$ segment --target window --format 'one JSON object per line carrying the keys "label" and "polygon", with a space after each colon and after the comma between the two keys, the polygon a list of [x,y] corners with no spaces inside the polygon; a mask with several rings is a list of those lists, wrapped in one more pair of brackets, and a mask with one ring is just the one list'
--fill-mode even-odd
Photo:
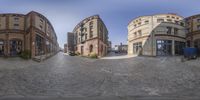
{"label": "window", "polygon": [[171,34],[172,27],[167,27],[167,34]]}
{"label": "window", "polygon": [[89,50],[91,54],[93,51],[93,45],[90,45]]}
{"label": "window", "polygon": [[174,28],[174,35],[178,35],[178,28]]}
{"label": "window", "polygon": [[139,22],[138,24],[140,27],[141,23],[141,22]]}
{"label": "window", "polygon": [[45,49],[43,45],[44,43],[44,38],[36,34],[35,43],[35,55],[37,56],[45,54],[44,53],[44,49]]}
{"label": "window", "polygon": [[172,22],[172,20],[171,19],[167,19],[168,22]]}
{"label": "window", "polygon": [[172,53],[172,41],[170,40],[158,40],[156,41],[157,47],[157,52],[156,52],[158,56],[162,56],[171,55]]}
{"label": "window", "polygon": [[139,36],[142,36],[142,31],[140,29],[138,32]]}
{"label": "window", "polygon": [[176,17],[172,16],[173,19]]}
{"label": "window", "polygon": [[184,26],[184,23],[182,22],[179,23],[181,24],[179,25]]}
{"label": "window", "polygon": [[14,24],[14,29],[19,29],[19,24]]}
{"label": "window", "polygon": [[199,26],[198,24],[197,29],[200,30],[200,25]]}
{"label": "window", "polygon": [[19,24],[14,24],[14,26],[19,26]]}
{"label": "window", "polygon": [[136,42],[138,43],[133,43],[133,53],[136,54],[141,54],[142,50],[142,42]]}
{"label": "window", "polygon": [[41,19],[40,18],[40,23],[43,24],[43,20]]}
{"label": "window", "polygon": [[159,23],[164,22],[164,19],[157,19],[158,24]]}
{"label": "window", "polygon": [[93,38],[93,31],[90,31],[90,36],[88,37]]}
{"label": "window", "polygon": [[90,30],[93,29],[93,26],[90,26]]}
{"label": "window", "polygon": [[179,24],[179,21],[175,21],[176,24]]}
{"label": "window", "polygon": [[17,17],[14,18],[15,21],[19,21],[19,18]]}
{"label": "window", "polygon": [[39,26],[42,31],[43,27],[40,25],[41,26]]}
{"label": "window", "polygon": [[4,55],[4,41],[0,40],[0,54],[1,56]]}
{"label": "window", "polygon": [[185,42],[175,41],[175,54],[178,55],[183,55],[183,48],[185,48]]}
{"label": "window", "polygon": [[148,24],[150,22],[147,20],[146,19],[145,24]]}
{"label": "window", "polygon": [[134,32],[134,37],[137,37],[137,32]]}
{"label": "window", "polygon": [[197,19],[197,22],[200,22],[200,19]]}
{"label": "window", "polygon": [[89,24],[89,25],[93,25],[93,21],[92,20]]}
{"label": "window", "polygon": [[85,34],[85,41],[87,38],[87,34]]}
{"label": "window", "polygon": [[170,16],[167,16],[167,18],[170,18]]}

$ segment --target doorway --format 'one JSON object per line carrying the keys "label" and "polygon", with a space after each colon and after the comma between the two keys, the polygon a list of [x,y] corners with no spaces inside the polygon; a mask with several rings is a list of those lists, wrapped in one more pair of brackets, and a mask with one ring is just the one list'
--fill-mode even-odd
{"label": "doorway", "polygon": [[81,55],[85,54],[84,53],[84,46],[81,46]]}
{"label": "doorway", "polygon": [[17,55],[21,54],[22,48],[22,41],[20,40],[10,40],[10,56],[19,56]]}
{"label": "doorway", "polygon": [[0,56],[4,56],[4,41],[1,40],[0,43]]}
{"label": "doorway", "polygon": [[172,41],[170,40],[157,40],[156,44],[157,42],[157,56],[167,56],[172,55]]}

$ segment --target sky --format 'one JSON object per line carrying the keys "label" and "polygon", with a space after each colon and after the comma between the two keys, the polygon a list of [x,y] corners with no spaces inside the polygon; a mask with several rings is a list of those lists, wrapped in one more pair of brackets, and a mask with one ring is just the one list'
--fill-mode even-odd
{"label": "sky", "polygon": [[130,21],[139,16],[150,15],[164,13],[175,13],[184,17],[186,17],[197,14],[200,14],[200,0],[0,0],[0,13],[19,13],[26,14],[31,11],[35,11],[40,13],[49,19],[53,26],[56,32],[58,38],[58,42],[61,48],[67,41],[67,32],[72,32],[73,28],[81,21],[86,18],[90,16],[98,14],[104,22],[109,32],[109,39],[112,43],[113,46],[120,43],[127,44],[127,26]]}

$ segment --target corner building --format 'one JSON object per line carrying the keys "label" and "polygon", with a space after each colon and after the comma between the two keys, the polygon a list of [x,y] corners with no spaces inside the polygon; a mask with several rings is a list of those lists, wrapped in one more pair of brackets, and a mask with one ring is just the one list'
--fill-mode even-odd
{"label": "corner building", "polygon": [[41,14],[34,11],[32,11],[25,15],[23,14],[7,13],[9,14],[0,14],[0,56],[17,56],[22,52],[26,50],[31,52],[31,56],[32,58],[43,55],[50,55],[48,56],[55,54],[58,50],[58,48],[57,37],[53,27],[47,18]]}
{"label": "corner building", "polygon": [[128,25],[128,54],[131,55],[138,55],[155,56],[159,56],[178,55],[182,55],[183,53],[183,48],[185,47],[186,37],[185,28],[184,24],[183,17],[180,16],[175,14],[159,14],[155,15],[147,16],[142,16],[135,19],[131,21]]}
{"label": "corner building", "polygon": [[104,56],[107,54],[108,48],[108,31],[104,23],[100,17],[98,16],[100,15],[93,15],[95,16],[91,16],[83,20],[77,25],[76,26],[73,31],[74,35],[74,48],[75,52],[79,52],[80,54],[84,56],[88,56],[92,53],[94,53],[98,55],[99,57]]}
{"label": "corner building", "polygon": [[186,35],[187,41],[187,46],[190,47],[194,47],[198,48],[199,56],[200,54],[200,14],[196,15],[195,15],[185,18],[186,28],[187,32],[186,30],[187,34]]}

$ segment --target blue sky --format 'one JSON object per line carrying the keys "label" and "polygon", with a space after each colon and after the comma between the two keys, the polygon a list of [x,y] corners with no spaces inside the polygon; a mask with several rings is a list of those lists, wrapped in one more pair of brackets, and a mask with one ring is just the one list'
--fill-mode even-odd
{"label": "blue sky", "polygon": [[145,15],[150,15],[160,13],[176,13],[182,16],[187,17],[196,14],[200,14],[200,0],[0,0],[0,13],[21,13],[25,14],[31,11],[36,11],[42,14],[48,18],[53,25],[55,30],[57,34],[58,40],[61,48],[67,40],[67,32],[71,32],[77,23],[78,24],[81,20],[87,17],[92,15],[99,14],[102,19],[106,25],[108,29],[109,33],[109,40],[112,40],[113,45],[118,44],[121,42],[127,44],[127,26],[130,21],[134,18]]}

